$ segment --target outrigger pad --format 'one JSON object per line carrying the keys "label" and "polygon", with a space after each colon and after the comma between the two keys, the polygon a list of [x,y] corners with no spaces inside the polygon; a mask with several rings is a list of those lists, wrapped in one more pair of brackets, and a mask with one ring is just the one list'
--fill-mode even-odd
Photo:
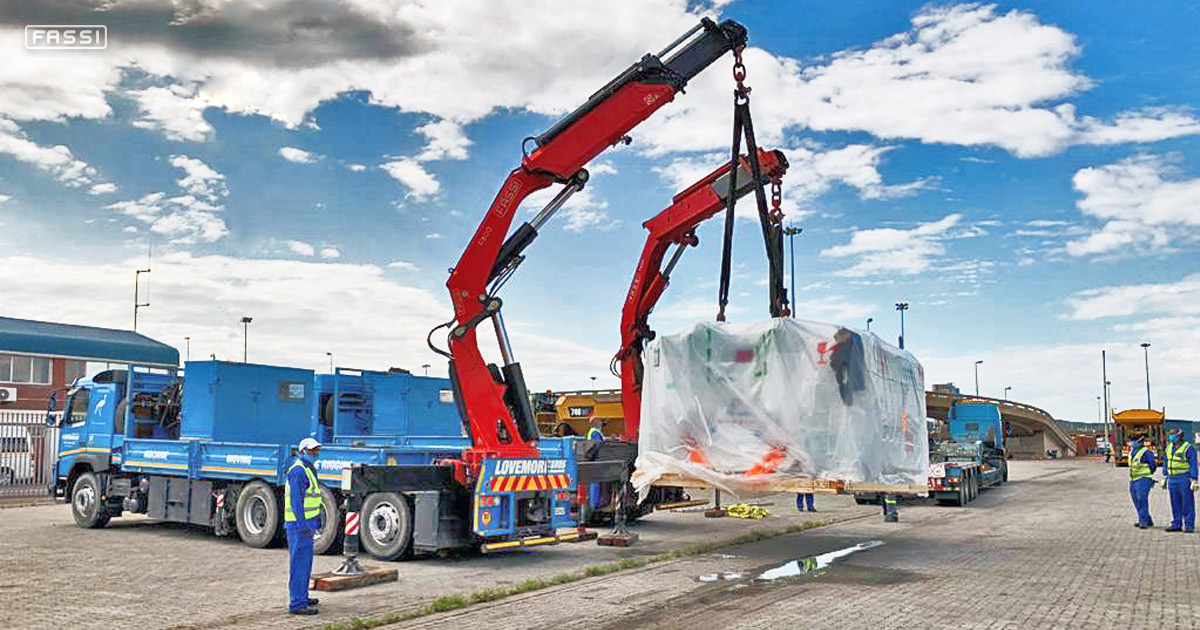
{"label": "outrigger pad", "polygon": [[601,546],[620,547],[629,547],[636,543],[638,539],[638,534],[630,532],[621,533],[615,532],[611,532],[597,538],[597,544]]}
{"label": "outrigger pad", "polygon": [[312,589],[320,591],[337,591],[389,582],[398,581],[398,571],[394,569],[388,569],[370,566],[364,566],[362,575],[339,575],[333,572],[320,573],[312,576]]}

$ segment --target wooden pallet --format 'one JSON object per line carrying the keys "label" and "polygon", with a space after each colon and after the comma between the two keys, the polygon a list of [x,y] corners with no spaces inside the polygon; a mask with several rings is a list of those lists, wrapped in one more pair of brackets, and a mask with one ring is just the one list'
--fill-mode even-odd
{"label": "wooden pallet", "polygon": [[[835,480],[818,479],[804,476],[791,476],[775,475],[771,478],[752,482],[741,481],[753,491],[746,494],[794,493],[835,494],[852,494],[856,493],[871,494],[880,493],[910,496],[925,496],[928,491],[927,486],[911,484],[889,484],[854,482]],[[652,484],[658,486],[709,489],[714,488],[710,482],[692,477],[675,473],[665,473]],[[634,478],[639,474],[635,471]]]}
{"label": "wooden pallet", "polygon": [[317,574],[312,576],[312,589],[320,591],[337,591],[388,582],[398,581],[398,570],[367,566],[363,566],[364,572],[360,575],[340,575],[330,572]]}

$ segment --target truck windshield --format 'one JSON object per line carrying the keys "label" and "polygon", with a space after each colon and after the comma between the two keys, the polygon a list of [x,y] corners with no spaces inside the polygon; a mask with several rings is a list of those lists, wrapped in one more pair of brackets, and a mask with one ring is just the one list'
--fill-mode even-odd
{"label": "truck windshield", "polygon": [[90,389],[77,389],[70,393],[66,407],[63,414],[64,424],[78,424],[86,421],[89,408]]}

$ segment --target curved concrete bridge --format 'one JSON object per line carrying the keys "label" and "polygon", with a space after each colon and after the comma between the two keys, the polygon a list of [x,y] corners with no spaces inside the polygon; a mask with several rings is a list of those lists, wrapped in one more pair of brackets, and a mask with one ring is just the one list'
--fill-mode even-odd
{"label": "curved concrete bridge", "polygon": [[1059,426],[1048,412],[1030,405],[986,397],[926,391],[927,417],[943,420],[947,417],[951,402],[956,399],[960,401],[981,401],[996,404],[1009,428],[1007,442],[1009,451],[1018,457],[1044,459],[1048,450],[1058,451],[1058,457],[1073,457],[1077,453],[1073,439]]}

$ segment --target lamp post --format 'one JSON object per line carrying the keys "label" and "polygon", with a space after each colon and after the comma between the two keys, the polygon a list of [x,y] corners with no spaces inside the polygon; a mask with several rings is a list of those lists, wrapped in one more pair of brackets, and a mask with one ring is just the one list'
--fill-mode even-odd
{"label": "lamp post", "polygon": [[597,378],[596,376],[591,376],[590,379],[592,383],[592,390],[596,390],[596,383],[595,385]]}
{"label": "lamp post", "polygon": [[804,229],[794,226],[789,226],[784,229],[784,234],[788,236],[790,256],[790,292],[789,296],[792,308],[789,310],[794,318],[796,297],[795,288],[794,255],[794,244],[793,237],[802,233]]}
{"label": "lamp post", "polygon": [[870,332],[870,326],[873,321],[873,317],[868,317],[866,321],[866,328],[867,332]]}
{"label": "lamp post", "polygon": [[329,362],[330,373],[332,374],[334,373],[334,369],[333,356],[331,352],[326,352],[325,354],[327,355]]}
{"label": "lamp post", "polygon": [[185,355],[185,362],[190,360],[190,336],[185,336],[185,342],[186,346]]}
{"label": "lamp post", "polygon": [[900,312],[900,328],[899,345],[900,349],[905,349],[904,314],[909,307],[908,303],[901,302],[895,304],[896,310]]}
{"label": "lamp post", "polygon": [[147,307],[150,305],[148,301],[144,303],[140,303],[139,292],[140,275],[143,273],[150,273],[151,271],[148,264],[147,269],[135,271],[135,290],[133,314],[133,331],[136,332],[137,326],[138,312],[140,308]]}
{"label": "lamp post", "polygon": [[1008,392],[1013,388],[1010,386],[1006,386],[1004,389],[1004,400],[1008,400],[1009,399]]}
{"label": "lamp post", "polygon": [[429,364],[423,364],[422,367],[424,371],[424,375],[428,377],[428,370],[431,365]]}
{"label": "lamp post", "polygon": [[248,326],[252,321],[252,317],[245,316],[240,319],[244,326],[244,352],[243,363],[248,363]]}
{"label": "lamp post", "polygon": [[1145,342],[1140,344],[1144,351],[1145,361],[1146,386],[1147,398],[1147,409],[1152,409],[1150,389],[1150,377],[1148,363],[1148,349],[1152,344]]}
{"label": "lamp post", "polygon": [[982,364],[984,360],[977,360],[974,365],[975,367],[975,395],[979,397],[979,368],[978,366]]}

